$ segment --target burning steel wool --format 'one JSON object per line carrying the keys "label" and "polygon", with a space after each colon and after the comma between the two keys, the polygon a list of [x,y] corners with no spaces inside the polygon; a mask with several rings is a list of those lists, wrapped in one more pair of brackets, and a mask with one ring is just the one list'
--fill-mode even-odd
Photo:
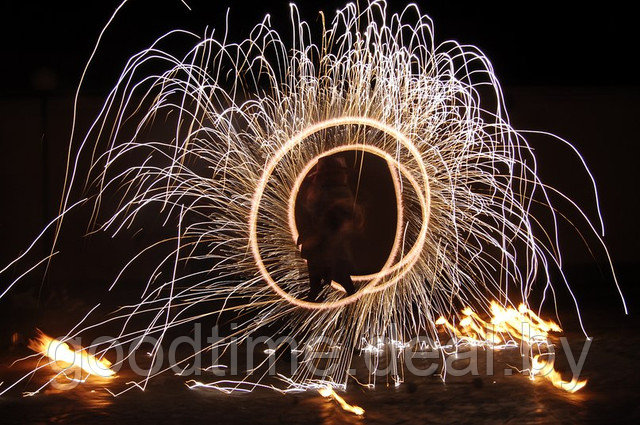
{"label": "burning steel wool", "polygon": [[[155,360],[168,330],[206,318],[234,314],[242,325],[204,350],[223,349],[260,331],[278,335],[288,332],[305,346],[327,335],[341,348],[335,358],[325,359],[330,376],[317,376],[317,363],[306,362],[282,380],[289,390],[317,390],[359,416],[365,411],[345,402],[333,389],[346,387],[352,358],[363,341],[394,340],[401,346],[418,335],[484,344],[490,349],[506,347],[510,341],[538,338],[546,344],[549,333],[562,330],[553,322],[538,317],[543,306],[554,302],[553,283],[570,288],[563,275],[554,199],[572,201],[539,179],[536,158],[523,133],[511,127],[500,85],[487,57],[476,48],[450,41],[435,45],[433,22],[412,4],[400,13],[389,13],[385,1],[372,1],[361,8],[351,3],[330,16],[320,13],[322,29],[316,34],[291,5],[292,42],[285,42],[266,16],[244,39],[233,43],[210,30],[201,35],[173,30],[130,59],[87,134],[73,134],[60,214],[44,231],[64,232],[63,220],[75,209],[91,208],[93,230],[115,235],[148,229],[142,213],[159,211],[164,224],[175,223],[172,237],[159,239],[123,264],[121,272],[106,284],[112,291],[134,263],[156,256],[157,266],[139,289],[139,296],[106,318],[91,309],[66,337],[120,327],[119,335],[92,347],[99,358],[109,350],[154,336],[150,357]],[[316,285],[309,297],[309,268],[300,251],[300,230],[296,217],[296,199],[307,173],[326,157],[346,151],[365,152],[385,160],[393,180],[396,202],[395,238],[384,265],[374,273],[343,275],[341,287],[336,284],[336,270],[323,273],[324,286]],[[67,361],[64,343],[41,336],[33,350],[56,361]],[[190,382],[190,386],[241,390],[251,378],[258,387],[262,373],[251,370],[240,384]],[[177,365],[150,371],[124,390],[146,387],[149,379]],[[602,218],[595,227],[578,206],[572,203],[601,244]],[[544,295],[539,305],[531,305],[529,298],[536,285]],[[175,51],[173,39],[193,45],[188,51]],[[532,358],[539,368],[554,368],[541,357]],[[554,385],[563,386],[556,371],[550,375]],[[103,359],[103,377],[113,373]],[[194,272],[180,274],[187,261]],[[559,271],[560,282],[552,282],[552,271]],[[521,333],[525,323],[532,333]],[[84,186],[86,196],[75,195]],[[17,283],[9,283],[2,295]]]}

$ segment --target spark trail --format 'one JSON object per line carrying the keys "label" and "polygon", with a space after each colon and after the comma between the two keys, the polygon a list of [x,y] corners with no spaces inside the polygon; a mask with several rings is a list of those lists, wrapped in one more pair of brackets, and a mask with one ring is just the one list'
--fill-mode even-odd
{"label": "spark trail", "polygon": [[[453,318],[461,306],[474,305],[475,311],[489,316],[495,308],[509,309],[517,305],[529,313],[542,307],[528,304],[535,285],[543,285],[546,300],[554,300],[551,271],[560,270],[561,283],[571,290],[562,272],[557,226],[560,219],[552,199],[570,199],[542,182],[537,174],[537,159],[523,134],[510,125],[501,88],[488,58],[475,47],[450,41],[435,45],[433,21],[412,4],[399,13],[390,13],[385,1],[372,1],[361,8],[350,3],[330,17],[321,14],[322,27],[318,34],[301,18],[295,5],[291,5],[293,32],[288,42],[272,27],[268,16],[254,27],[247,38],[234,43],[209,31],[200,36],[184,31],[172,31],[130,58],[89,131],[72,146],[60,219],[56,223],[58,231],[77,190],[83,186],[89,199],[79,207],[92,208],[93,231],[117,235],[149,227],[141,217],[147,210],[160,215],[164,223],[177,223],[176,236],[155,241],[127,262],[108,287],[114,288],[133,264],[153,253],[158,264],[140,288],[140,297],[107,318],[86,318],[67,335],[71,339],[86,331],[119,326],[120,334],[96,348],[97,355],[145,336],[159,337],[154,354],[167,330],[208,317],[235,314],[243,324],[233,335],[240,341],[271,326],[287,327],[303,346],[328,335],[340,347],[360,347],[361,342],[391,337],[404,342],[424,333],[438,339],[442,318]],[[383,268],[372,275],[353,277],[358,290],[351,296],[327,288],[320,303],[305,301],[307,270],[296,245],[295,196],[306,171],[323,156],[342,150],[364,151],[385,159],[392,174],[399,211],[394,245]],[[331,362],[333,374],[322,378],[344,386],[354,350],[344,349]],[[299,386],[316,379],[314,363],[306,363],[287,379]],[[573,205],[606,250],[598,230],[577,206]],[[185,52],[168,47],[174,39],[193,45]],[[188,263],[197,271],[181,276],[178,265]],[[143,389],[155,372],[135,384]],[[89,164],[88,172],[80,174],[78,164]],[[549,220],[533,214],[544,208]],[[228,348],[230,338],[224,338],[217,345]],[[193,312],[202,305],[210,308],[207,313]]]}

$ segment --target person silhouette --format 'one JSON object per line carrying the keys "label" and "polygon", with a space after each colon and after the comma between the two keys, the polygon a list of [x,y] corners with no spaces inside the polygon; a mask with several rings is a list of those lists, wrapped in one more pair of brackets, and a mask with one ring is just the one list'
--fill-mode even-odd
{"label": "person silhouette", "polygon": [[345,157],[336,155],[320,158],[309,176],[311,182],[303,195],[302,203],[305,219],[297,242],[301,250],[301,257],[307,260],[310,287],[307,299],[315,303],[322,288],[334,282],[342,286],[348,295],[354,294],[355,290],[351,276],[355,270],[352,246],[352,240],[362,226],[362,210],[357,204],[350,186],[349,171]]}

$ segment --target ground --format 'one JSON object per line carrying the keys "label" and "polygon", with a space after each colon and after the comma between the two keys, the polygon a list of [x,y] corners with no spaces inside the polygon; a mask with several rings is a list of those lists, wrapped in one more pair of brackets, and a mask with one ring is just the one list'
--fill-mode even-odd
{"label": "ground", "polygon": [[[366,412],[363,418],[344,412],[335,402],[325,399],[313,391],[285,395],[269,390],[257,390],[250,394],[225,394],[215,390],[186,388],[186,378],[167,373],[151,381],[146,391],[133,390],[114,398],[106,391],[102,382],[92,380],[69,391],[46,390],[32,397],[21,397],[20,390],[34,387],[34,381],[1,398],[2,423],[75,423],[79,424],[172,423],[335,424],[350,423],[370,424],[433,423],[639,423],[640,413],[637,398],[639,387],[635,350],[639,345],[637,322],[632,316],[619,320],[602,319],[591,334],[593,341],[581,377],[590,380],[585,388],[573,395],[557,389],[545,380],[532,381],[514,371],[510,377],[501,372],[518,362],[517,350],[495,354],[495,376],[487,376],[483,354],[478,362],[479,376],[450,377],[444,383],[438,376],[418,377],[406,374],[404,383],[398,387],[385,384],[385,378],[380,379],[375,389],[364,388],[353,382],[343,395],[348,402],[363,407]],[[2,355],[2,376],[6,383],[29,368],[29,361],[6,367],[15,352]],[[573,352],[578,354],[585,338],[578,332],[569,332]],[[560,352],[557,366],[566,377],[569,372]],[[122,371],[117,378],[122,383],[128,379],[127,372]],[[204,382],[216,379],[205,374],[199,378]]]}

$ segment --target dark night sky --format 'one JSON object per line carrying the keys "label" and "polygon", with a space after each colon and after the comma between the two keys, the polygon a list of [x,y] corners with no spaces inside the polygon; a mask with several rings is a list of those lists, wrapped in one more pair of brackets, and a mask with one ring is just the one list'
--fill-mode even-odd
{"label": "dark night sky", "polygon": [[[487,53],[505,85],[637,85],[637,70],[632,60],[636,35],[634,16],[622,2],[603,2],[588,6],[583,2],[528,2],[516,6],[514,2],[464,2],[439,0],[418,2],[422,10],[434,18],[438,40],[452,39],[477,45]],[[40,68],[52,69],[58,77],[60,90],[71,90],[77,83],[82,66],[88,57],[101,28],[117,5],[118,1],[80,2],[26,2],[4,1],[0,13],[2,17],[3,60],[1,93],[27,93],[32,90],[32,74]],[[191,12],[178,0],[163,1],[131,0],[123,9],[105,38],[103,48],[97,62],[105,70],[89,84],[91,89],[105,89],[112,83],[113,75],[125,59],[167,30],[178,27],[200,32],[206,26],[221,27],[227,7],[233,5],[231,13],[232,35],[241,36],[266,13],[272,14],[274,27],[288,28],[288,2],[267,0],[258,2],[190,0]],[[302,15],[313,21],[320,3],[324,12],[330,12],[344,3],[337,1],[299,2]],[[390,9],[400,10],[404,2],[393,1]]]}
{"label": "dark night sky", "polygon": [[[603,2],[593,5],[583,2],[464,2],[440,1],[417,1],[422,11],[434,18],[437,42],[451,39],[478,46],[487,54],[505,88],[506,99],[515,127],[547,130],[571,140],[584,155],[600,185],[603,212],[608,229],[607,241],[624,278],[626,287],[632,288],[637,279],[632,271],[640,264],[638,239],[640,235],[635,217],[639,208],[636,169],[639,150],[636,127],[640,98],[636,59],[638,42],[636,17],[623,2]],[[21,2],[4,0],[0,10],[3,61],[0,70],[0,112],[5,115],[0,120],[0,165],[4,181],[0,195],[8,201],[0,228],[0,238],[11,242],[2,246],[0,265],[9,261],[41,227],[45,217],[53,215],[61,180],[71,118],[71,96],[102,27],[118,5],[118,1],[74,2]],[[170,29],[183,28],[202,34],[205,26],[222,28],[227,7],[231,5],[231,39],[240,40],[265,13],[271,13],[273,26],[285,33],[289,30],[288,1],[189,1],[191,12],[178,0],[163,1],[131,0],[122,10],[107,33],[87,78],[83,94],[98,99],[103,97],[114,82],[126,60]],[[574,173],[578,164],[571,155],[545,147],[544,142],[539,151],[546,163],[541,170],[548,181],[575,196],[580,203],[592,203],[584,176]],[[343,5],[342,1],[300,2],[301,15],[310,21],[317,20],[319,5],[327,13]],[[576,241],[568,242],[568,265],[584,265],[589,253],[575,254]],[[39,147],[43,133],[49,144],[49,155],[44,165],[37,163],[43,158]],[[47,101],[47,125],[41,123],[42,102]],[[400,11],[405,3],[393,1],[391,11]],[[25,198],[24,193],[29,190],[44,194]],[[597,262],[603,262],[602,252],[596,251]],[[588,213],[593,217],[594,208],[588,207]]]}

